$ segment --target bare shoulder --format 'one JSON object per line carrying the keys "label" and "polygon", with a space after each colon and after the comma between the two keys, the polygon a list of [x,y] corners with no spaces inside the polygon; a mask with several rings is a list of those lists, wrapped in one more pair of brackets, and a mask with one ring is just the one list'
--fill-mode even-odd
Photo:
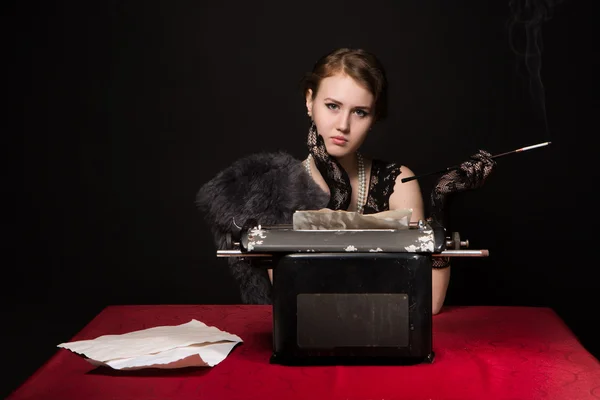
{"label": "bare shoulder", "polygon": [[[409,177],[416,175],[415,174],[409,167],[405,165],[401,165],[400,168],[400,173],[397,178],[396,181],[397,184],[401,179]],[[416,182],[416,180],[415,180],[411,182]]]}
{"label": "bare shoulder", "polygon": [[406,182],[402,182],[402,179],[411,177],[416,174],[408,167],[403,164],[400,168],[400,173],[395,180],[394,193],[398,192],[398,193],[407,191],[412,192],[417,191],[420,196],[420,186],[417,179]]}
{"label": "bare shoulder", "polygon": [[412,221],[417,221],[420,219],[424,219],[424,210],[422,193],[417,179],[406,182],[402,182],[402,179],[414,176],[416,174],[408,167],[403,164],[400,168],[400,172],[395,181],[394,190],[390,198],[389,206],[391,210],[409,208],[413,209]]}

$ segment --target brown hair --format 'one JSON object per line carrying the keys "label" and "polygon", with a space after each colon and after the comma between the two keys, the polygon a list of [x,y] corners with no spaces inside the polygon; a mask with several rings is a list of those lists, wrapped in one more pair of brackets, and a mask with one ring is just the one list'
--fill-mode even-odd
{"label": "brown hair", "polygon": [[316,96],[321,80],[341,72],[351,77],[371,92],[375,99],[375,121],[384,119],[387,115],[387,95],[388,91],[386,74],[383,66],[373,54],[361,49],[340,48],[324,56],[316,62],[312,72],[308,73],[302,81],[303,94],[306,96],[308,89],[312,89],[313,98]]}

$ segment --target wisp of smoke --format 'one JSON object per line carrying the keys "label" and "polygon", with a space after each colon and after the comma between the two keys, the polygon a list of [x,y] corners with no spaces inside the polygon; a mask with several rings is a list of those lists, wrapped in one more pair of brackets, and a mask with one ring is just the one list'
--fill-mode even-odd
{"label": "wisp of smoke", "polygon": [[564,0],[509,0],[511,15],[508,24],[509,41],[511,48],[517,56],[517,72],[523,62],[529,78],[529,91],[540,118],[543,122],[546,133],[549,133],[545,102],[545,91],[541,76],[541,56],[543,49],[543,44],[541,31],[542,23],[549,20],[552,16],[554,7]]}

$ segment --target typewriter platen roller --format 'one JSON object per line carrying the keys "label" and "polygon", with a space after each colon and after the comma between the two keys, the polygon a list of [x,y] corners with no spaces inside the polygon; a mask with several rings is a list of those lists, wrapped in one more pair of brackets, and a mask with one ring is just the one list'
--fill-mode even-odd
{"label": "typewriter platen roller", "polygon": [[450,237],[446,235],[446,230],[438,224],[422,220],[410,224],[408,229],[362,229],[300,230],[294,229],[292,225],[261,226],[257,220],[250,219],[244,225],[236,236],[229,239],[228,244],[229,249],[217,250],[217,257],[257,257],[266,258],[283,253],[315,253],[319,252],[338,253],[375,253],[380,252],[403,253],[424,253],[429,254],[433,257],[488,257],[488,250],[469,250],[469,240],[462,240],[458,232],[453,232]]}

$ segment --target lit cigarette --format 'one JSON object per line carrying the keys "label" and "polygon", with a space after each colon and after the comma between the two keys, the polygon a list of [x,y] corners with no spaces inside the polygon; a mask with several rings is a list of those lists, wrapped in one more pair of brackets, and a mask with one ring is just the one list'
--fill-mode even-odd
{"label": "lit cigarette", "polygon": [[518,151],[518,152],[522,151],[526,151],[532,149],[549,145],[552,142],[546,142],[542,143],[530,146],[524,147],[516,151]]}

